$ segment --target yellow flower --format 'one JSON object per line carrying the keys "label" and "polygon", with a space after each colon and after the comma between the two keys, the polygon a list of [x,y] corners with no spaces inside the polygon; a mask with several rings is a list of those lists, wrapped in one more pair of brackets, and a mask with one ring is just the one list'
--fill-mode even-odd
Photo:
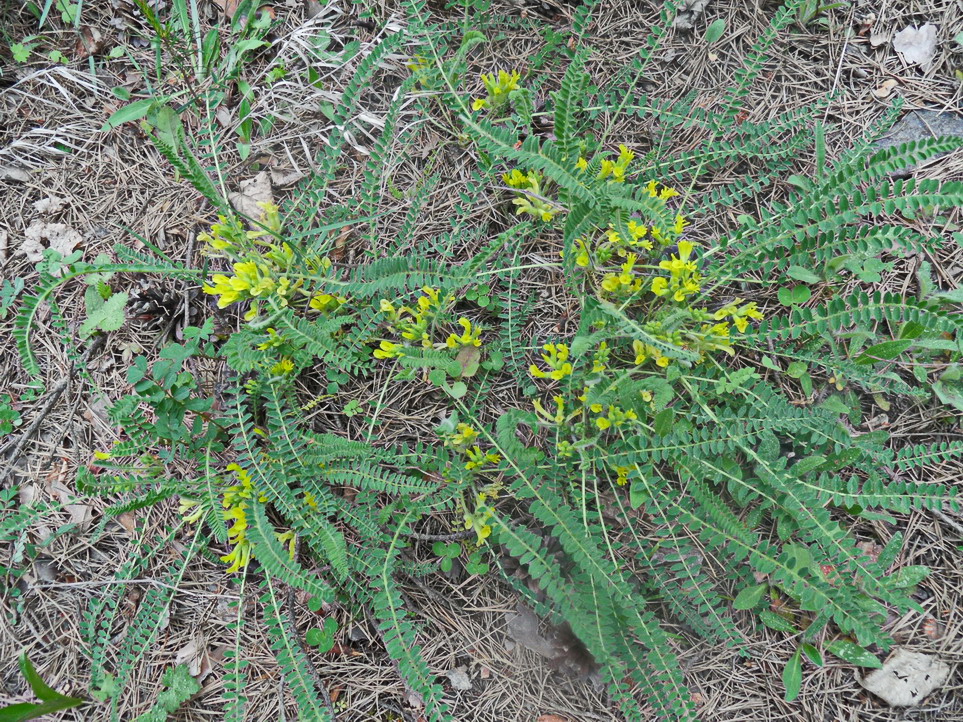
{"label": "yellow flower", "polygon": [[402,349],[404,348],[403,345],[391,342],[387,340],[382,340],[379,345],[379,348],[373,351],[373,357],[380,359],[389,359],[403,356]]}
{"label": "yellow flower", "polygon": [[285,375],[291,373],[295,367],[293,361],[290,359],[285,358],[274,365],[271,369],[271,373],[276,376]]}
{"label": "yellow flower", "polygon": [[534,400],[533,405],[539,415],[551,423],[561,424],[565,421],[564,406],[564,400],[562,396],[555,395],[553,398],[554,403],[556,404],[557,410],[554,415],[545,409],[539,400]]}
{"label": "yellow flower", "polygon": [[581,267],[588,267],[590,263],[590,254],[585,242],[581,239],[576,239],[575,244],[579,251],[576,257],[575,264]]}
{"label": "yellow flower", "polygon": [[468,449],[465,452],[469,460],[465,465],[465,470],[472,470],[479,469],[489,464],[497,464],[502,460],[499,454],[491,452],[482,452],[479,446],[476,445]]}
{"label": "yellow flower", "polygon": [[576,162],[576,168],[581,171],[585,171],[588,167],[588,161],[584,158],[580,157]]}
{"label": "yellow flower", "polygon": [[548,344],[542,347],[547,353],[542,354],[541,357],[551,370],[549,371],[544,371],[534,364],[530,366],[530,371],[531,375],[537,378],[550,378],[554,380],[559,380],[572,374],[573,370],[573,365],[566,360],[569,358],[569,350],[566,344]]}
{"label": "yellow flower", "polygon": [[656,296],[661,296],[666,294],[668,287],[668,280],[662,277],[657,277],[652,280],[651,290]]}
{"label": "yellow flower", "polygon": [[595,421],[596,426],[601,430],[606,430],[612,426],[611,422],[607,418],[603,417],[598,417]]}
{"label": "yellow flower", "polygon": [[220,560],[224,562],[233,562],[226,571],[228,573],[233,573],[247,567],[251,558],[251,546],[249,541],[245,538],[236,542],[232,551],[227,555],[220,557]]}
{"label": "yellow flower", "polygon": [[296,549],[297,536],[294,531],[290,530],[284,532],[275,532],[276,540],[283,545],[287,543],[289,555],[289,558],[293,561],[295,557]]}
{"label": "yellow flower", "polygon": [[469,425],[464,423],[458,423],[456,426],[456,433],[448,437],[445,441],[445,445],[449,445],[457,449],[461,449],[468,446],[473,440],[479,436],[479,432]]}
{"label": "yellow flower", "polygon": [[183,497],[180,497],[178,510],[179,514],[183,517],[186,522],[191,523],[197,522],[204,515],[204,508],[198,501]]}
{"label": "yellow flower", "polygon": [[512,170],[510,174],[503,174],[502,179],[509,187],[522,189],[528,187],[531,183],[529,176],[523,173],[517,168]]}
{"label": "yellow flower", "polygon": [[483,98],[476,98],[472,104],[472,110],[475,111],[479,110],[487,106],[488,104],[487,100]]}
{"label": "yellow flower", "polygon": [[678,235],[683,233],[687,225],[689,225],[688,221],[681,215],[677,215],[675,221],[673,228],[673,232]]}
{"label": "yellow flower", "polygon": [[335,310],[348,300],[343,297],[331,294],[323,293],[314,295],[309,303],[309,307],[320,312],[330,312]]}
{"label": "yellow flower", "polygon": [[645,344],[638,340],[633,340],[633,350],[637,354],[634,361],[635,365],[640,365],[647,360],[648,356]]}

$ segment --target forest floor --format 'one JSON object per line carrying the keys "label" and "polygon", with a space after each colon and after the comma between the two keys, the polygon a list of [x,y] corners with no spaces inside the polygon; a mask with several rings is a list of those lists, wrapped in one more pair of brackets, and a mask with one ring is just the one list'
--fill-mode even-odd
{"label": "forest floor", "polygon": [[[61,224],[77,232],[85,260],[142,236],[188,264],[199,263],[195,235],[211,223],[211,212],[197,192],[180,179],[132,123],[103,133],[105,119],[123,103],[110,89],[144,90],[134,59],[151,68],[153,50],[136,40],[144,26],[133,3],[119,0],[83,2],[78,28],[66,24],[55,9],[44,30],[18,0],[0,6],[0,56],[5,60],[0,90],[0,264],[3,281],[31,286],[38,275],[23,246],[31,226]],[[88,697],[88,668],[78,624],[89,601],[108,588],[135,535],[147,539],[163,531],[177,513],[175,502],[105,520],[102,501],[75,498],[75,471],[118,437],[104,410],[125,388],[130,355],[157,350],[164,342],[154,328],[128,323],[85,359],[89,380],[77,377],[61,329],[45,326],[33,338],[44,372],[47,392],[33,399],[12,339],[16,300],[0,314],[0,394],[9,394],[21,424],[0,440],[0,489],[15,489],[21,503],[47,499],[64,504],[20,542],[42,545],[17,583],[20,595],[0,583],[0,701],[24,694],[15,658],[24,649],[49,685],[68,693]],[[849,664],[807,669],[799,699],[783,702],[782,667],[792,651],[784,636],[761,627],[752,634],[748,659],[730,649],[696,645],[679,649],[702,718],[708,722],[894,722],[898,720],[963,721],[963,517],[921,511],[898,516],[896,527],[881,521],[860,523],[906,535],[902,564],[926,564],[933,570],[917,597],[926,611],[891,620],[890,631],[901,646],[939,656],[954,668],[950,679],[918,708],[890,709],[860,687]],[[794,26],[780,39],[746,106],[763,117],[826,99],[830,155],[839,155],[899,97],[906,113],[918,109],[960,111],[963,93],[955,72],[963,67],[963,46],[951,39],[963,26],[963,3],[958,0],[881,0],[831,11],[806,27]],[[448,581],[440,576],[407,588],[408,601],[425,628],[425,653],[433,671],[448,678],[447,688],[464,722],[586,722],[620,720],[593,681],[552,667],[524,644],[526,614],[519,616],[515,595],[490,576]],[[223,690],[219,672],[232,637],[230,601],[238,592],[214,554],[191,563],[160,634],[123,697],[119,719],[132,720],[155,700],[163,668],[187,661],[204,688],[176,717],[184,722],[218,719]],[[767,24],[773,8],[755,0],[710,0],[694,31],[673,30],[660,49],[647,83],[668,96],[696,90],[707,105],[730,82],[750,43]],[[313,660],[345,720],[392,720],[412,713],[396,671],[363,620],[341,619],[344,635],[334,651]],[[279,197],[317,149],[325,117],[314,107],[254,144],[248,161],[232,160],[229,187],[254,176],[253,163],[270,168]],[[496,1],[496,10],[520,16],[516,34],[497,56],[482,48],[471,62],[480,72],[523,67],[546,25],[564,33],[572,18],[569,4]],[[606,52],[591,73],[604,73],[626,62],[658,15],[654,4],[641,0],[603,2],[589,32]],[[377,27],[350,23],[352,5],[332,3],[311,20],[312,8],[290,0],[273,5],[278,24],[271,37],[290,40],[329,20],[336,31],[369,43],[404,19],[391,0],[376,0]],[[297,719],[267,643],[248,625],[250,720]],[[895,407],[868,415],[866,428],[924,441],[930,427],[926,407]],[[935,58],[925,67],[909,64],[893,49],[893,36],[905,27],[927,23],[938,27]],[[947,244],[940,256],[928,259],[943,287],[963,286],[963,249]],[[885,286],[900,293],[913,292],[920,259],[910,259],[885,272]],[[82,287],[60,297],[73,334],[84,318]],[[929,176],[963,179],[960,154],[923,169]],[[122,603],[132,614],[152,576],[128,584]],[[728,33],[710,48],[701,38],[705,25],[722,17]],[[198,0],[208,24],[222,20],[225,4]],[[31,57],[15,63],[10,47],[38,35]],[[933,481],[960,484],[960,466],[948,464]],[[61,719],[105,719],[97,705]],[[246,70],[251,79],[264,79],[257,60]],[[0,548],[3,565],[23,550]],[[109,51],[124,43],[132,52],[112,59]],[[311,613],[303,608],[297,621],[307,627]],[[49,52],[58,50],[67,62],[50,62]],[[436,197],[442,215],[448,199]]]}

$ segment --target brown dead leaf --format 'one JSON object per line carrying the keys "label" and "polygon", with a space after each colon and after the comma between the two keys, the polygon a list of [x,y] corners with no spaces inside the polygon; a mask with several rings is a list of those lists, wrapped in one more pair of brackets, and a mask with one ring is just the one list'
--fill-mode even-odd
{"label": "brown dead leaf", "polygon": [[78,503],[76,496],[65,484],[63,480],[66,478],[67,465],[65,461],[58,469],[53,469],[47,477],[47,481],[50,491],[60,500],[64,508],[70,515],[72,522],[82,527],[89,523],[92,517],[92,511],[89,505],[82,503]]}
{"label": "brown dead leaf", "polygon": [[213,665],[205,637],[198,634],[175,654],[174,665],[186,664],[191,675],[201,682],[211,673]]}
{"label": "brown dead leaf", "polygon": [[273,203],[274,199],[271,178],[267,171],[262,171],[252,178],[239,183],[239,192],[229,193],[229,200],[236,210],[247,217],[254,219],[260,219],[264,213],[264,209],[258,204],[267,203]]}
{"label": "brown dead leaf", "polygon": [[894,88],[898,86],[898,81],[894,79],[888,79],[882,83],[879,87],[873,90],[873,93],[877,98],[884,99],[890,96]]}
{"label": "brown dead leaf", "polygon": [[555,714],[544,714],[537,717],[537,722],[571,722],[569,719]]}
{"label": "brown dead leaf", "polygon": [[125,512],[113,518],[125,531],[128,537],[132,539],[134,538],[136,529],[136,518],[132,512]]}
{"label": "brown dead leaf", "polygon": [[468,378],[475,375],[479,367],[481,359],[482,353],[480,348],[470,345],[462,347],[456,356],[456,362],[461,366],[461,378]]}
{"label": "brown dead leaf", "polygon": [[936,26],[928,23],[919,28],[908,26],[894,36],[893,41],[893,47],[903,58],[908,65],[920,65],[924,70],[928,69],[935,55],[937,42],[936,36],[937,32]]}
{"label": "brown dead leaf", "polygon": [[105,43],[102,35],[96,27],[86,26],[81,29],[74,48],[75,59],[80,60],[84,59],[91,55],[101,52]]}
{"label": "brown dead leaf", "polygon": [[234,16],[240,3],[240,0],[213,0],[214,4],[224,13],[227,19],[233,19]]}
{"label": "brown dead leaf", "polygon": [[918,706],[926,696],[946,682],[950,671],[949,666],[934,655],[897,649],[883,665],[882,668],[874,670],[859,681],[860,685],[893,707],[905,707]]}

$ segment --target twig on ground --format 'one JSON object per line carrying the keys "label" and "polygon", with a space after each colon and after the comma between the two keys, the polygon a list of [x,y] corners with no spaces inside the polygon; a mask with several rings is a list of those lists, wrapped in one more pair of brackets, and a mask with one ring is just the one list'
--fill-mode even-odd
{"label": "twig on ground", "polygon": [[[5,467],[0,473],[0,486],[4,483],[12,472],[24,449],[70,383],[77,368],[75,364],[71,364],[70,370],[51,392],[48,398],[30,425],[19,438],[9,454]],[[93,352],[103,345],[104,337],[96,337],[80,359],[80,363],[86,365]]]}

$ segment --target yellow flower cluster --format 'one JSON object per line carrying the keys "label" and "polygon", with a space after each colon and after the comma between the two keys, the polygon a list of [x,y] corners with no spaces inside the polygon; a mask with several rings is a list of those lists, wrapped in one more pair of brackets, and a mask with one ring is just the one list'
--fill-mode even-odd
{"label": "yellow flower cluster", "polygon": [[748,326],[750,319],[755,320],[762,320],[765,316],[758,310],[756,302],[752,302],[743,304],[743,299],[737,299],[714,312],[713,317],[716,321],[721,321],[727,318],[731,318],[733,323],[740,333],[744,333]]}
{"label": "yellow flower cluster", "polygon": [[517,169],[513,169],[511,173],[503,174],[502,180],[510,187],[519,191],[511,202],[517,206],[516,214],[529,214],[547,223],[552,220],[557,210],[548,200],[545,196],[542,184],[542,176],[536,171],[531,171],[524,173]]}
{"label": "yellow flower cluster", "polygon": [[545,344],[542,349],[547,353],[541,354],[541,358],[548,367],[547,371],[532,363],[529,370],[532,376],[538,378],[550,378],[554,380],[560,380],[573,373],[573,365],[568,361],[570,354],[569,347],[565,344]]}
{"label": "yellow flower cluster", "polygon": [[[253,300],[251,308],[245,316],[246,321],[255,318],[259,312],[258,301],[272,296],[281,307],[286,307],[296,300],[300,303],[307,301],[310,308],[323,312],[334,311],[348,300],[343,297],[329,294],[312,294],[303,289],[303,274],[327,272],[332,265],[328,258],[298,257],[288,243],[273,240],[283,231],[278,207],[270,203],[260,203],[260,207],[264,210],[259,227],[246,232],[237,219],[221,216],[208,233],[202,233],[197,237],[208,245],[207,254],[225,256],[234,259],[232,265],[233,275],[213,274],[212,283],[202,286],[205,293],[219,296],[217,303],[220,309],[244,300]],[[291,273],[296,267],[299,273]]]}
{"label": "yellow flower cluster", "polygon": [[[635,354],[634,365],[641,365],[651,359],[660,367],[664,368],[668,366],[671,360],[668,356],[664,355],[659,348],[653,345],[644,343],[638,340],[633,340],[632,349]],[[671,342],[669,339],[663,339]]]}
{"label": "yellow flower cluster", "polygon": [[609,294],[620,297],[630,297],[639,294],[643,287],[643,279],[633,271],[639,257],[633,253],[627,253],[625,262],[621,264],[621,272],[605,274],[601,284],[602,289]]}
{"label": "yellow flower cluster", "polygon": [[[435,319],[450,306],[456,298],[452,295],[443,298],[439,289],[426,286],[421,289],[423,295],[419,296],[414,306],[398,306],[386,299],[380,299],[380,309],[387,317],[391,330],[400,336],[402,341],[381,340],[378,348],[373,351],[374,358],[389,359],[403,356],[407,343],[419,344],[424,348],[436,348],[429,332]],[[469,319],[462,317],[457,320],[463,330],[461,334],[450,333],[443,347],[455,349],[465,346],[481,346],[482,327],[473,325]]]}
{"label": "yellow flower cluster", "polygon": [[[253,261],[233,263],[234,276],[215,274],[212,277],[213,286],[205,284],[202,290],[206,293],[220,296],[217,303],[219,308],[224,308],[238,301],[252,299],[275,292],[286,303],[290,288],[290,280],[284,276],[277,282],[273,277],[271,268],[266,264]],[[249,314],[252,319],[256,314],[256,310],[253,315]]]}
{"label": "yellow flower cluster", "polygon": [[465,529],[473,529],[476,534],[478,546],[482,544],[492,533],[490,522],[494,515],[494,511],[489,503],[489,499],[496,499],[501,490],[501,482],[496,482],[485,487],[475,496],[473,512],[462,502],[462,509]]}
{"label": "yellow flower cluster", "polygon": [[497,464],[502,460],[499,454],[489,451],[482,451],[480,447],[476,445],[470,448],[466,448],[464,452],[469,460],[465,464],[466,470],[473,471],[480,470],[491,464]]}
{"label": "yellow flower cluster", "polygon": [[[222,504],[224,508],[222,515],[225,520],[232,523],[228,530],[228,542],[233,548],[229,554],[221,557],[222,561],[232,563],[226,572],[231,573],[247,567],[251,557],[251,544],[246,535],[246,531],[248,527],[247,510],[254,493],[253,483],[249,473],[236,463],[227,465],[227,470],[235,473],[240,483],[228,487],[223,493]],[[259,498],[262,502],[268,500],[262,494]]]}
{"label": "yellow flower cluster", "polygon": [[212,224],[211,231],[199,234],[197,239],[216,251],[245,250],[248,242],[255,241],[267,235],[275,235],[280,234],[282,226],[279,209],[275,204],[268,202],[262,202],[257,204],[264,212],[259,220],[260,226],[246,232],[237,217],[228,218],[222,215],[218,215],[218,222]]}
{"label": "yellow flower cluster", "polygon": [[[607,179],[611,182],[616,182],[621,183],[625,181],[625,176],[628,166],[635,157],[635,153],[623,144],[619,146],[619,154],[614,161],[607,158],[601,158],[601,166],[596,179],[604,180]],[[587,170],[589,165],[588,161],[584,158],[580,157],[576,162],[576,166],[579,171],[583,172]]]}
{"label": "yellow flower cluster", "polygon": [[600,415],[593,421],[600,430],[604,431],[612,427],[620,427],[627,422],[639,420],[636,412],[630,409],[624,410],[617,406],[611,405],[606,407],[599,403],[595,403],[590,405],[589,409],[594,413]]}
{"label": "yellow flower cluster", "polygon": [[698,266],[695,261],[689,260],[696,245],[688,241],[679,241],[678,246],[678,255],[672,254],[671,259],[659,262],[659,268],[669,271],[669,278],[658,276],[653,279],[651,285],[651,292],[657,296],[663,296],[670,293],[672,299],[678,302],[683,302],[687,297],[697,294],[701,289],[701,276],[698,271]]}
{"label": "yellow flower cluster", "polygon": [[479,437],[479,432],[469,425],[464,423],[458,423],[454,434],[448,435],[445,439],[444,444],[453,448],[459,451],[463,451],[469,447],[475,439]]}
{"label": "yellow flower cluster", "polygon": [[482,328],[479,326],[473,326],[469,319],[465,318],[459,318],[458,323],[463,327],[463,333],[460,335],[454,333],[450,334],[446,342],[446,347],[454,349],[468,346],[481,347],[481,336]]}
{"label": "yellow flower cluster", "polygon": [[485,108],[496,111],[501,110],[507,103],[511,92],[520,88],[519,82],[522,77],[518,71],[507,72],[500,69],[496,74],[488,75],[484,74],[480,76],[488,95],[484,98],[475,98],[472,104],[472,110],[476,111]]}

